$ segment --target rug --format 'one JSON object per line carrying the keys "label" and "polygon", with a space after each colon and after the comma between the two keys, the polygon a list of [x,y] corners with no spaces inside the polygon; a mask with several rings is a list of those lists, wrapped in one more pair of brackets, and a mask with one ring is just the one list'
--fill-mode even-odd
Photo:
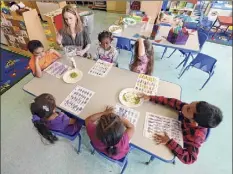
{"label": "rug", "polygon": [[232,34],[232,30],[227,30],[229,31],[225,32],[219,30],[214,36],[213,38],[213,35],[215,31],[214,29],[210,29],[212,30],[210,31],[209,32],[203,29],[199,30],[203,32],[208,36],[208,37],[207,41],[215,43],[224,45],[228,46],[232,46],[232,41],[233,43],[231,35]]}
{"label": "rug", "polygon": [[1,48],[0,47],[1,55],[1,63],[0,65],[1,69],[0,90],[0,96],[18,82],[24,77],[30,73],[31,71],[28,66],[29,58],[16,53],[14,53],[5,49]]}

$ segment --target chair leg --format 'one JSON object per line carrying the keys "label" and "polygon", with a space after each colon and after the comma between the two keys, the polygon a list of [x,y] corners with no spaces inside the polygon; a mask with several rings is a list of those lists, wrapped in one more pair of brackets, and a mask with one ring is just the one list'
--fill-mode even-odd
{"label": "chair leg", "polygon": [[176,49],[166,58],[169,58],[174,54],[177,49]]}
{"label": "chair leg", "polygon": [[96,154],[95,153],[95,149],[93,148],[91,152],[92,155]]}
{"label": "chair leg", "polygon": [[82,135],[78,134],[79,142],[78,147],[78,149],[77,153],[80,153],[81,151],[81,136]]}
{"label": "chair leg", "polygon": [[168,48],[165,48],[162,55],[161,60],[163,58],[165,53],[166,53],[167,49]]}
{"label": "chair leg", "polygon": [[151,161],[152,161],[156,158],[153,156],[151,156],[149,161],[144,164],[149,165]]}
{"label": "chair leg", "polygon": [[209,76],[209,77],[206,81],[201,88],[201,89],[198,90],[202,90],[208,82],[212,76],[213,76],[214,72],[210,75]]}
{"label": "chair leg", "polygon": [[121,171],[121,174],[123,174],[128,164],[128,160],[127,159]]}
{"label": "chair leg", "polygon": [[[188,56],[187,54],[185,58],[176,68],[176,69],[181,65],[183,64],[183,69],[185,67],[188,61],[191,54],[192,53],[188,53]],[[182,71],[181,70],[181,72],[182,72]]]}
{"label": "chair leg", "polygon": [[183,75],[185,71],[189,69],[190,66],[187,66],[181,73],[179,77],[177,78],[180,79],[182,75]]}

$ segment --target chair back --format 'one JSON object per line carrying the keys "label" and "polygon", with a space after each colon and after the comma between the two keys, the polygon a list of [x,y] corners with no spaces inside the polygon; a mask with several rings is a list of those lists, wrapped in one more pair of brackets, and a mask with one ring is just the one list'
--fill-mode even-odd
{"label": "chair back", "polygon": [[211,73],[217,60],[212,57],[209,56],[202,53],[199,53],[196,57],[190,64],[192,66],[205,72],[210,73]]}
{"label": "chair back", "polygon": [[127,155],[121,159],[117,160],[113,159],[109,157],[105,154],[101,152],[100,152],[96,149],[91,141],[90,142],[90,143],[93,148],[99,155],[112,162],[116,163],[121,166],[124,164],[127,159]]}
{"label": "chair back", "polygon": [[201,32],[198,32],[198,36],[200,49],[201,50],[204,44],[208,38],[208,37],[205,33]]}
{"label": "chair back", "polygon": [[129,51],[133,50],[132,49],[131,40],[127,38],[121,37],[117,37],[117,42],[116,47],[117,49],[121,49]]}

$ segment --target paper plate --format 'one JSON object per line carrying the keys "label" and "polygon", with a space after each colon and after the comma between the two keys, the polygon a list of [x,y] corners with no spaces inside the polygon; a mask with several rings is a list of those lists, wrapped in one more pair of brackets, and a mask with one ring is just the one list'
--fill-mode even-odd
{"label": "paper plate", "polygon": [[132,18],[130,18],[126,17],[128,18],[123,18],[123,22],[127,24],[128,25],[135,25],[136,24],[136,20]]}
{"label": "paper plate", "polygon": [[117,34],[122,32],[122,27],[117,25],[111,25],[109,28],[109,32],[114,33],[112,34]]}
{"label": "paper plate", "polygon": [[134,96],[135,96],[139,93],[133,88],[127,88],[123,90],[122,90],[119,95],[119,99],[121,103],[122,104],[128,107],[138,107],[142,104],[144,100],[142,98],[138,100],[140,101],[136,101]]}
{"label": "paper plate", "polygon": [[[66,72],[65,73],[63,76],[63,78],[64,82],[69,83],[75,83],[82,79],[83,74],[80,70],[76,69],[71,69],[73,70],[69,70]],[[72,78],[71,75],[72,73],[76,73],[78,75],[76,77]]]}

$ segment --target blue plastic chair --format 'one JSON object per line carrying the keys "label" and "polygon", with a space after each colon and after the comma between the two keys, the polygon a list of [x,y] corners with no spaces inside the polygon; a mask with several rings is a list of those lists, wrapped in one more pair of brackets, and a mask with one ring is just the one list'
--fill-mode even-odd
{"label": "blue plastic chair", "polygon": [[209,74],[209,77],[203,85],[200,90],[204,88],[204,87],[210,79],[214,74],[214,71],[215,65],[217,61],[217,60],[212,57],[209,56],[201,53],[199,53],[194,60],[192,60],[190,64],[185,68],[179,77],[179,79],[180,79],[182,75],[183,75],[185,71],[189,69],[190,67],[194,67],[203,71]]}
{"label": "blue plastic chair", "polygon": [[94,155],[95,151],[101,156],[110,161],[117,164],[122,168],[120,173],[123,174],[128,164],[128,160],[127,155],[123,158],[119,160],[115,160],[109,157],[103,153],[100,152],[96,149],[95,148],[93,144],[92,143],[91,141],[90,143],[93,149],[91,152],[92,155]]}
{"label": "blue plastic chair", "polygon": [[132,54],[130,62],[131,64],[133,57],[133,44],[131,44],[131,40],[127,38],[121,37],[117,37],[117,42],[116,47],[118,50],[120,54],[120,50],[123,50],[130,51]]}
{"label": "blue plastic chair", "polygon": [[77,150],[75,147],[75,149],[79,155],[80,151],[81,153],[81,136],[80,132],[81,128],[78,132],[77,130],[77,134],[76,132],[75,134],[71,136],[71,135],[64,134],[60,132],[56,131],[51,131],[54,135],[58,136],[63,137],[71,141],[74,141],[78,136],[79,140],[78,146]]}

